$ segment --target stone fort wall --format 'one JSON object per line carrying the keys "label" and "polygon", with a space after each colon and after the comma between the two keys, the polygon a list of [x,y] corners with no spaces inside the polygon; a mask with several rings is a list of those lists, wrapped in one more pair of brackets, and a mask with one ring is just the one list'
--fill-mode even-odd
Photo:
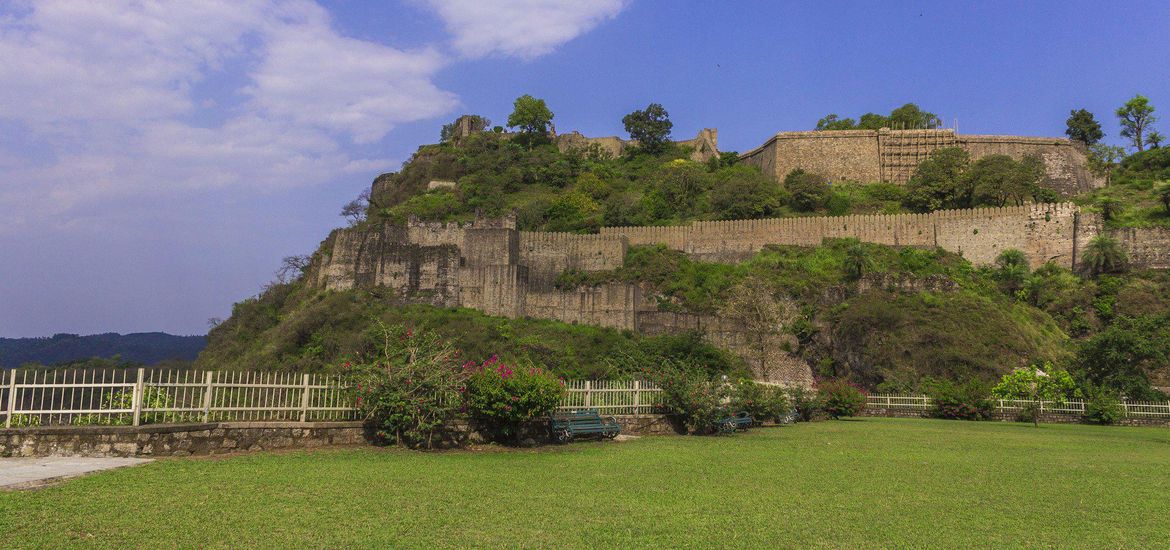
{"label": "stone fort wall", "polygon": [[973,160],[996,154],[1003,154],[1018,159],[1028,156],[1038,156],[1044,163],[1047,174],[1045,186],[1063,193],[1070,194],[1103,186],[1104,181],[1090,173],[1085,166],[1086,155],[1084,150],[1067,139],[1017,136],[961,135],[950,129],[934,130],[863,130],[790,132],[778,133],[759,147],[741,155],[741,161],[755,166],[780,181],[791,171],[798,168],[821,175],[833,181],[906,183],[920,163],[936,150],[947,147],[961,147],[969,152]]}
{"label": "stone fort wall", "polygon": [[[653,335],[699,330],[708,340],[753,361],[749,338],[736,320],[658,311],[637,285],[615,283],[572,289],[556,288],[555,279],[566,270],[609,271],[621,266],[629,246],[661,244],[707,261],[740,262],[769,244],[814,246],[829,238],[850,238],[892,246],[938,247],[961,254],[975,264],[990,264],[1006,248],[1025,251],[1033,268],[1050,261],[1074,270],[1088,242],[1102,231],[1099,215],[1084,213],[1071,203],[945,211],[923,214],[875,215],[696,222],[688,225],[664,227],[607,227],[597,235],[518,231],[512,218],[457,224],[410,222],[405,226],[383,225],[336,230],[326,239],[305,276],[315,287],[337,290],[379,287],[391,288],[398,300],[447,307],[466,307],[509,318],[530,317],[632,330]],[[1126,229],[1111,232],[1128,252],[1135,268],[1170,269],[1170,229]],[[808,384],[812,371],[797,359],[777,353],[763,368],[761,376],[788,383]]]}
{"label": "stone fort wall", "polygon": [[940,247],[961,254],[975,264],[990,264],[1004,249],[1013,248],[1026,252],[1034,268],[1051,261],[1069,268],[1074,268],[1076,252],[1098,231],[1094,228],[1077,227],[1080,210],[1070,202],[999,208],[983,208],[941,211],[925,214],[865,215],[698,222],[689,225],[661,227],[608,227],[601,230],[602,235],[624,236],[630,245],[662,244],[707,261],[730,262],[743,261],[769,244],[809,246],[819,245],[825,238],[855,238],[862,241],[895,246]]}

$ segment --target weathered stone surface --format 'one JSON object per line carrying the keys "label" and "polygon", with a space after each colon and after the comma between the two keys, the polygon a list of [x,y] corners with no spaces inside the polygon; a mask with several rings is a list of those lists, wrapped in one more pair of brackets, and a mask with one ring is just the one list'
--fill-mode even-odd
{"label": "weathered stone surface", "polygon": [[968,151],[973,160],[991,155],[1002,154],[1018,159],[1033,155],[1043,160],[1047,174],[1044,186],[1062,193],[1071,194],[1104,186],[1104,180],[1087,171],[1085,150],[1065,138],[981,135],[961,135],[950,129],[932,130],[870,130],[791,132],[778,133],[759,147],[741,155],[741,161],[756,166],[779,181],[797,167],[821,175],[834,182],[883,182],[906,183],[920,163],[936,150],[948,147],[959,147]]}

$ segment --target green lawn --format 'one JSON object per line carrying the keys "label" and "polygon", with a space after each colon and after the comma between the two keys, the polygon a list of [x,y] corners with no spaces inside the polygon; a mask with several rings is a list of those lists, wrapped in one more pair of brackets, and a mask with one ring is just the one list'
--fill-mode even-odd
{"label": "green lawn", "polygon": [[818,547],[841,548],[908,547],[1164,547],[1170,543],[1170,430],[1160,429],[915,420],[873,418],[758,429],[731,437],[665,437],[522,450],[425,453],[373,448],[244,455],[223,459],[172,459],[86,477],[40,491],[0,494],[0,540],[5,548],[82,546],[105,547],[512,547],[581,548],[646,547]]}

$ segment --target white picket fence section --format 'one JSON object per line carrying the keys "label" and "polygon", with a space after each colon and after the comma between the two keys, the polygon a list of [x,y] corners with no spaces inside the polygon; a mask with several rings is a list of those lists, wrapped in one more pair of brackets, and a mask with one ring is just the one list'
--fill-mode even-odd
{"label": "white picket fence section", "polygon": [[[867,399],[867,407],[884,409],[927,410],[932,407],[932,401],[929,396],[921,395],[870,394]],[[1156,402],[1121,400],[1127,417],[1140,418],[1170,418],[1170,402]],[[1044,412],[1075,415],[1084,415],[1087,404],[1082,400],[1069,400],[1062,404],[1042,400],[1040,409]],[[997,411],[1018,412],[1032,402],[1025,400],[995,400]]]}
{"label": "white picket fence section", "polygon": [[571,380],[564,382],[567,392],[559,410],[596,409],[599,413],[607,415],[637,415],[654,413],[661,400],[662,390],[650,382],[642,381],[580,380]]}
{"label": "white picket fence section", "polygon": [[139,425],[145,423],[181,423],[227,421],[320,421],[356,419],[358,415],[340,378],[336,376],[271,372],[239,372],[175,370],[97,369],[10,370],[0,392],[0,403],[4,403],[4,428],[52,425]]}

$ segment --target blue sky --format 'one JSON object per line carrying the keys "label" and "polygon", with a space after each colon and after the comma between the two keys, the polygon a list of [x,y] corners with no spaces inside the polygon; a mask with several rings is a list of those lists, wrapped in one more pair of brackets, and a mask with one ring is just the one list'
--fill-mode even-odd
{"label": "blue sky", "polygon": [[688,138],[704,127],[717,127],[722,150],[748,150],[778,131],[810,129],[827,112],[853,117],[914,101],[964,132],[1061,136],[1069,109],[1088,108],[1103,122],[1108,141],[1121,144],[1112,110],[1136,93],[1146,94],[1164,117],[1156,128],[1170,133],[1170,4],[1163,2],[791,2],[466,0],[356,1],[265,0],[165,2],[0,2],[0,236],[0,337],[159,330],[189,334],[205,332],[209,317],[227,317],[232,303],[258,292],[285,255],[311,252],[341,220],[336,213],[379,173],[396,170],[418,145],[436,141],[440,125],[466,112],[504,121],[515,97],[528,92],[549,101],[558,130],[621,136],[621,115],[655,101],[669,109],[677,138]]}

